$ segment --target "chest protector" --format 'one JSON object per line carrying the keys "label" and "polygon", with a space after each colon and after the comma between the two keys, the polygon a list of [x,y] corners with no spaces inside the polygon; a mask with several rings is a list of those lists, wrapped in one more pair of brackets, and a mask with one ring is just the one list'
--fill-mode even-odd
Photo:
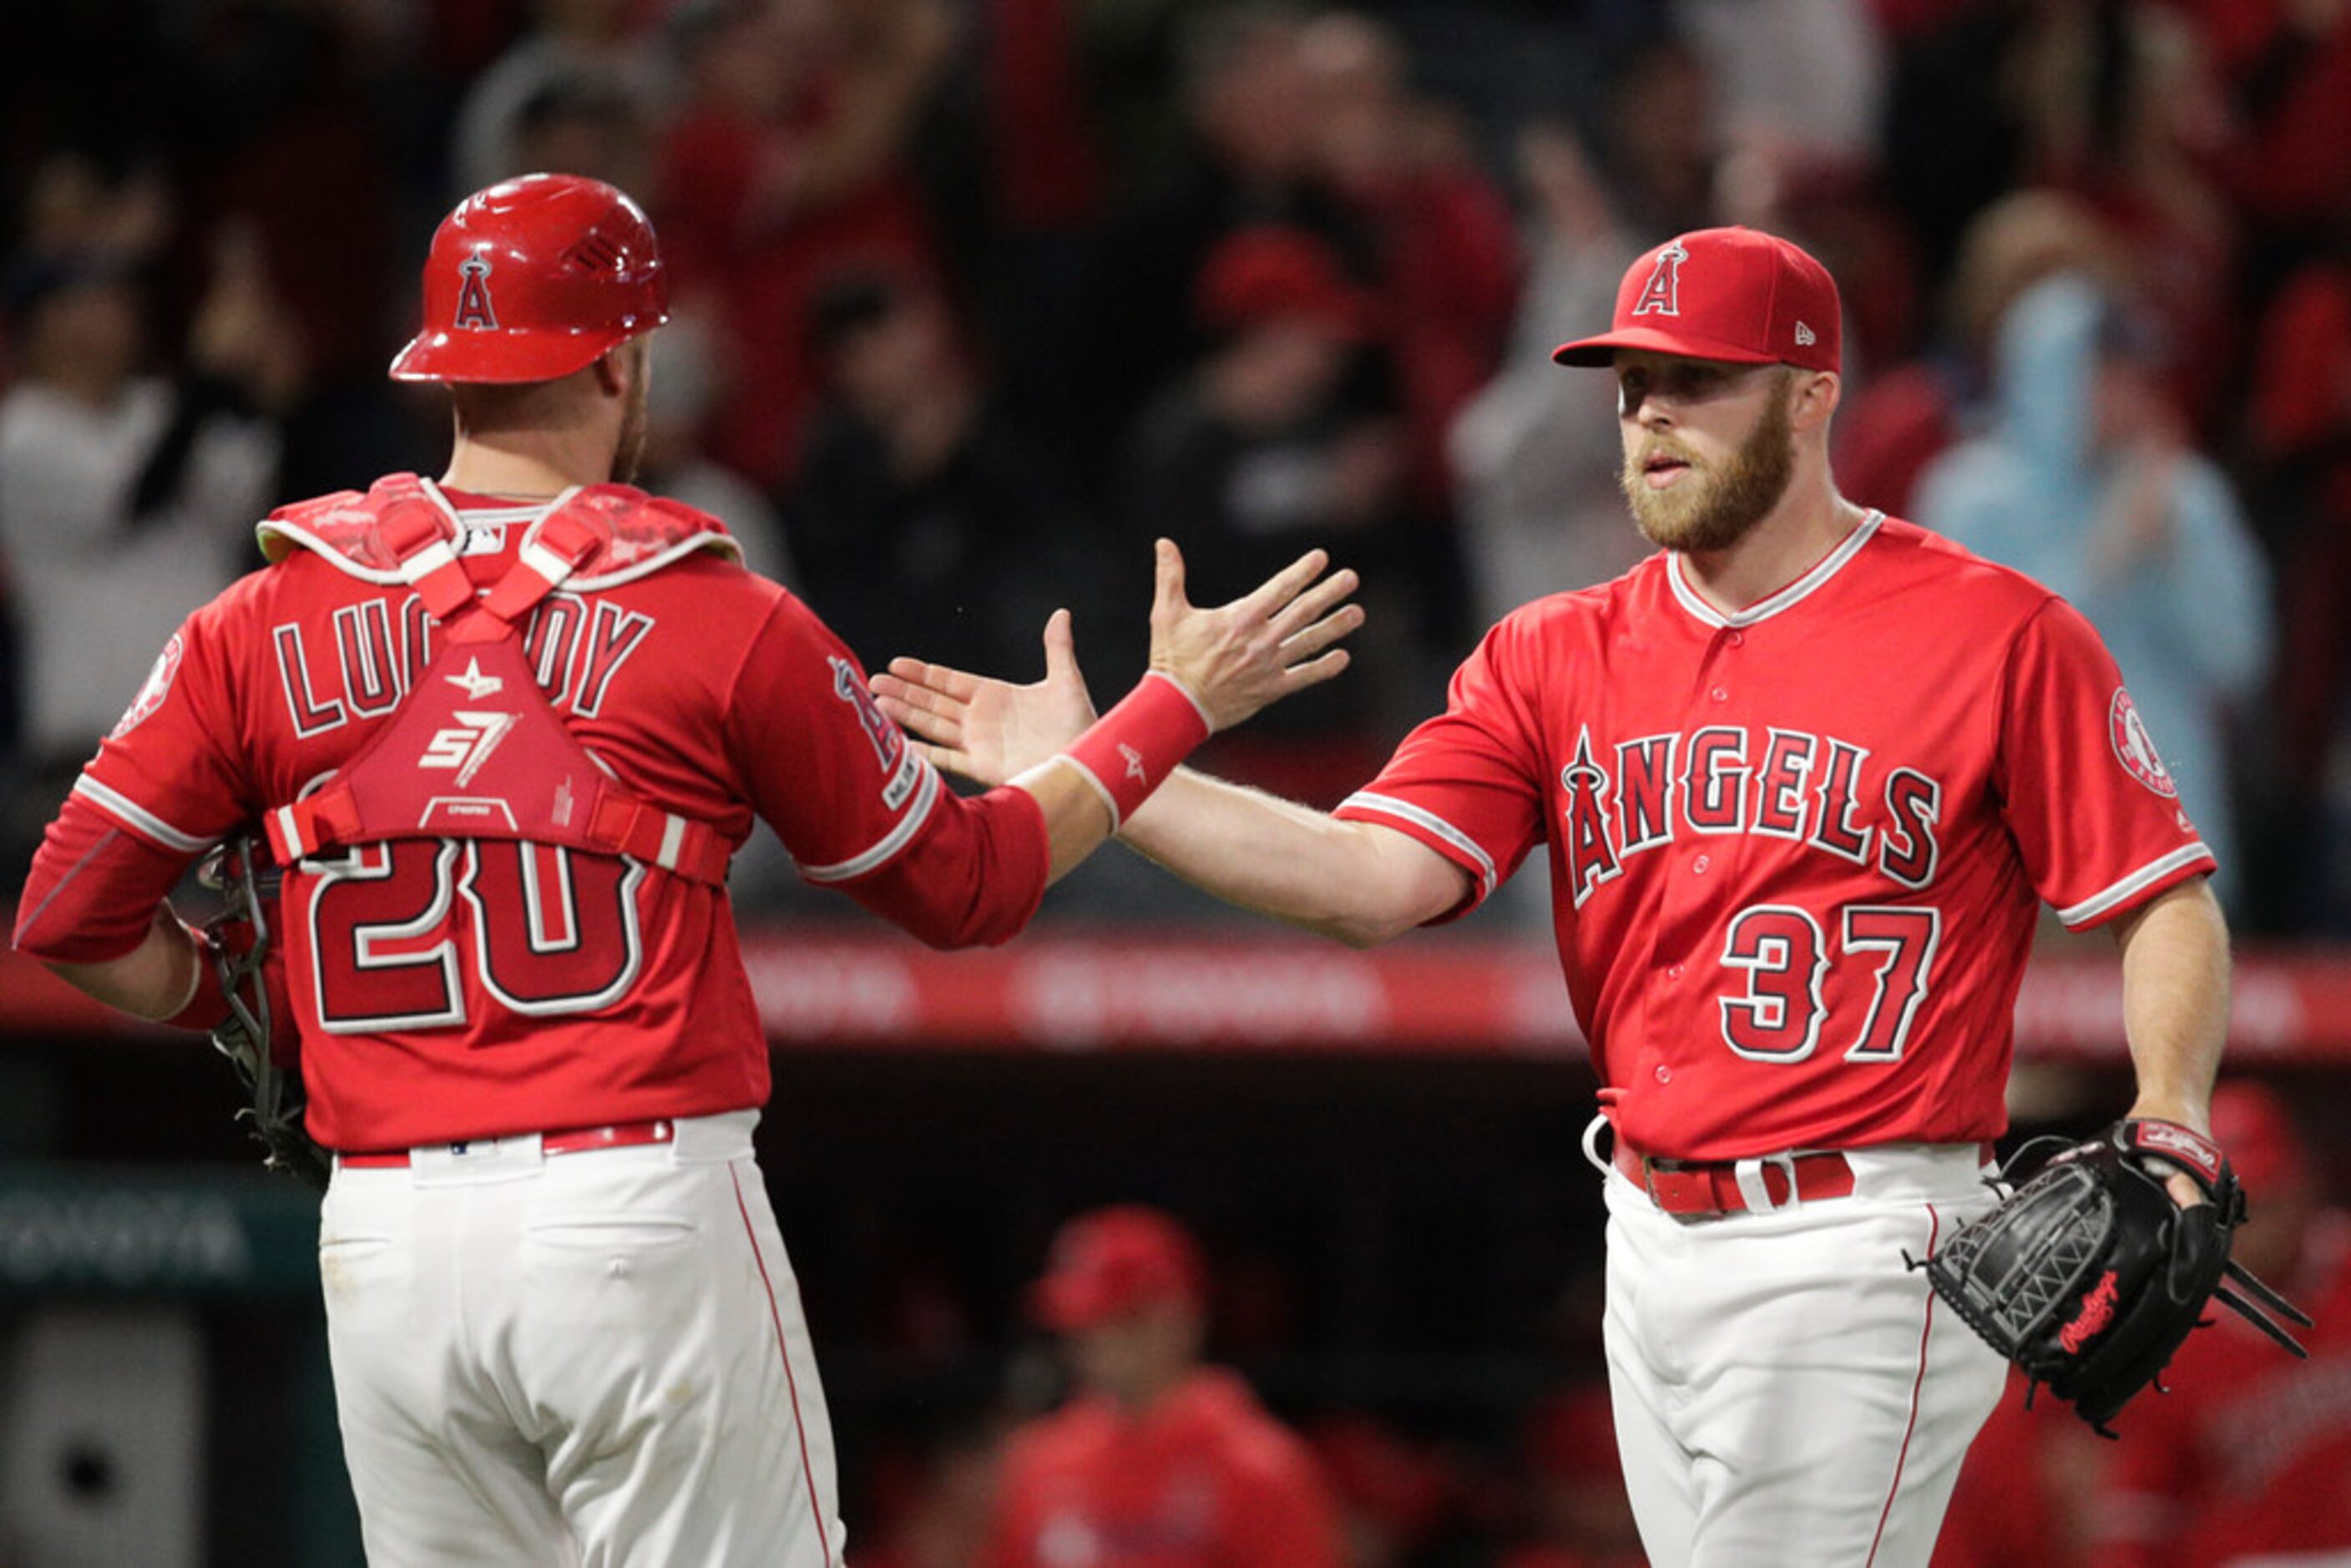
{"label": "chest protector", "polygon": [[664,809],[625,789],[576,739],[532,675],[518,628],[532,609],[560,585],[591,592],[641,578],[699,549],[740,554],[716,519],[619,485],[572,491],[528,528],[511,568],[486,590],[477,590],[456,554],[461,528],[445,500],[418,477],[402,475],[381,480],[364,496],[348,492],[280,509],[259,527],[262,549],[275,562],[301,546],[363,581],[414,587],[438,630],[433,655],[392,715],[323,788],[266,812],[264,827],[280,865],[328,850],[392,840],[442,836],[516,840],[631,858],[696,882],[722,884],[732,848],[713,825]]}

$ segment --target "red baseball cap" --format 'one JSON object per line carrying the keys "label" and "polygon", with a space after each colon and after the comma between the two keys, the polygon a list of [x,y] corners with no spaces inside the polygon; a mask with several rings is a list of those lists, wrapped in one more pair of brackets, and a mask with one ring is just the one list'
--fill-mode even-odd
{"label": "red baseball cap", "polygon": [[1369,334],[1374,312],[1370,297],[1349,279],[1338,253],[1327,241],[1311,231],[1286,225],[1262,225],[1236,233],[1220,242],[1206,257],[1195,283],[1195,309],[1200,320],[1217,331],[1231,331],[1287,318],[1304,318],[1321,323],[1339,337],[1355,340]]}
{"label": "red baseball cap", "polygon": [[1180,1224],[1163,1211],[1139,1206],[1122,1206],[1093,1210],[1072,1218],[1062,1228],[1050,1249],[1046,1273],[1032,1289],[1029,1303],[1034,1318],[1061,1333],[1087,1329],[1166,1300],[1199,1304],[1205,1300],[1205,1270],[1196,1243]]}
{"label": "red baseball cap", "polygon": [[1834,281],[1817,260],[1784,238],[1736,225],[1682,234],[1643,256],[1624,275],[1609,333],[1565,343],[1552,356],[1559,364],[1608,366],[1616,349],[1633,349],[1740,363],[1781,363],[1833,373],[1841,368],[1841,303]]}

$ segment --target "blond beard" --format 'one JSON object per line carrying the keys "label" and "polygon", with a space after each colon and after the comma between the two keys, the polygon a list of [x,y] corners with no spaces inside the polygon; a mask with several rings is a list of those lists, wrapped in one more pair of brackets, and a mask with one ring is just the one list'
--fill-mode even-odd
{"label": "blond beard", "polygon": [[[1619,478],[1639,531],[1654,544],[1685,553],[1712,553],[1729,549],[1748,535],[1780,502],[1793,475],[1794,456],[1791,412],[1792,383],[1783,380],[1749,434],[1716,475],[1708,472],[1693,455],[1668,442],[1647,442],[1627,456]],[[1683,480],[1664,492],[1650,489],[1645,482],[1645,464],[1662,452],[1691,465]]]}

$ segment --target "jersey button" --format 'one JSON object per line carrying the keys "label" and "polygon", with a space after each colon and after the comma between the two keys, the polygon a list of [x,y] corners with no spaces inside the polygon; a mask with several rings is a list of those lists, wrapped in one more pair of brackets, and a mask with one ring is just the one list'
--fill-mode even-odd
{"label": "jersey button", "polygon": [[1718,685],[1711,689],[1709,695],[1712,700],[1718,703],[1727,702],[1729,695],[1725,687]]}
{"label": "jersey button", "polygon": [[1670,1067],[1661,1064],[1655,1069],[1655,1076],[1657,1082],[1663,1084],[1670,1082],[1672,1076]]}
{"label": "jersey button", "polygon": [[1670,966],[1667,971],[1667,977],[1672,980],[1677,981],[1682,977],[1686,967],[1678,962]]}
{"label": "jersey button", "polygon": [[1710,868],[1710,857],[1702,853],[1695,857],[1692,862],[1692,871],[1698,874],[1705,874]]}
{"label": "jersey button", "polygon": [[1734,630],[1729,632],[1728,639],[1729,643],[1733,646],[1742,646],[1744,642],[1743,632]]}

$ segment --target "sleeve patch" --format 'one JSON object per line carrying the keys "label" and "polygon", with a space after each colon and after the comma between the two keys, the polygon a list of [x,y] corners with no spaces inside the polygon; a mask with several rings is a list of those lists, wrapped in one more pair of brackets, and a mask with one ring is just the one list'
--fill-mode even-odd
{"label": "sleeve patch", "polygon": [[2146,726],[2126,689],[2117,686],[2109,705],[2109,737],[2116,758],[2132,778],[2151,791],[2166,799],[2177,799],[2177,786],[2156,748]]}
{"label": "sleeve patch", "polygon": [[108,737],[118,739],[129,734],[161,707],[170,693],[181,665],[184,653],[184,637],[176,632],[166,643],[152,667],[145,682]]}

